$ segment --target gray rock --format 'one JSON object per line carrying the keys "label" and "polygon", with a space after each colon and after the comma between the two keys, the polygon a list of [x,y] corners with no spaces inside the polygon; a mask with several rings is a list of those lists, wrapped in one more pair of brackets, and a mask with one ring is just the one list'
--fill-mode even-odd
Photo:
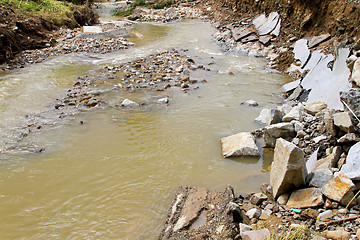
{"label": "gray rock", "polygon": [[250,226],[242,223],[240,223],[239,226],[239,230],[240,234],[244,232],[250,231],[254,229]]}
{"label": "gray rock", "polygon": [[350,178],[341,173],[337,173],[333,179],[325,185],[323,186],[321,190],[324,195],[329,198],[340,203],[340,204],[344,205],[348,204],[354,195],[353,190],[354,192],[355,186],[353,182],[352,182]]}
{"label": "gray rock", "polygon": [[253,208],[251,209],[246,212],[246,216],[250,218],[251,219],[255,218],[257,219],[259,218],[261,214],[261,210],[260,210],[257,208]]}
{"label": "gray rock", "polygon": [[293,138],[297,135],[296,134],[294,127],[292,123],[276,123],[278,124],[273,124],[264,128],[264,139],[266,147],[274,148],[275,147],[276,139],[281,138],[288,139]]}
{"label": "gray rock", "polygon": [[357,143],[351,147],[346,158],[346,162],[342,167],[340,171],[340,172],[348,177],[353,180],[360,180],[360,142]]}
{"label": "gray rock", "polygon": [[326,34],[322,35],[313,37],[308,40],[308,45],[310,49],[315,47],[324,42],[330,39],[331,37],[331,35],[329,34]]}
{"label": "gray rock", "polygon": [[336,113],[333,115],[334,121],[334,125],[338,127],[342,130],[346,132],[351,132],[354,130],[354,126],[350,117],[348,113],[346,112],[338,112],[340,113]]}
{"label": "gray rock", "polygon": [[253,135],[251,133],[247,132],[243,132],[227,137],[221,139],[222,150],[222,154],[224,157],[245,156],[251,156],[256,157],[260,156],[260,154],[258,148],[255,143],[255,139]]}
{"label": "gray rock", "polygon": [[312,172],[306,177],[306,180],[309,186],[312,187],[321,188],[326,184],[333,179],[333,174],[331,170],[329,169],[319,169],[319,170]]}
{"label": "gray rock", "polygon": [[305,179],[307,172],[305,163],[304,158],[304,154],[302,150],[293,144],[279,137],[276,142],[274,153],[274,160],[271,166],[270,179],[270,184],[273,190],[273,194],[275,199],[281,195],[295,188],[299,188],[305,184]]}
{"label": "gray rock", "polygon": [[139,104],[128,99],[125,99],[121,104],[121,106],[126,107],[135,107],[139,106]]}
{"label": "gray rock", "polygon": [[320,189],[318,188],[305,188],[307,189],[302,189],[294,191],[291,195],[286,205],[287,208],[303,208],[316,207],[320,206],[324,204],[323,196]]}
{"label": "gray rock", "polygon": [[335,214],[332,210],[327,210],[323,212],[318,215],[318,219],[321,220],[325,220],[333,217]]}
{"label": "gray rock", "polygon": [[269,230],[265,228],[265,229],[249,231],[244,232],[240,234],[241,238],[241,239],[246,240],[264,240],[269,238],[271,234]]}

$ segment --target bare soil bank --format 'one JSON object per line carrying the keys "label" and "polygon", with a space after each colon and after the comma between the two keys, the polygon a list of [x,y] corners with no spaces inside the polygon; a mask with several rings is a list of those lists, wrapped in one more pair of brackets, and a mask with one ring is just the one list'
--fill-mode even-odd
{"label": "bare soil bank", "polygon": [[43,48],[46,43],[50,43],[51,35],[51,31],[57,29],[62,26],[72,28],[78,27],[85,24],[92,25],[97,21],[97,17],[91,7],[87,6],[76,6],[72,12],[67,15],[68,19],[64,22],[60,24],[56,19],[52,19],[41,17],[30,16],[22,10],[9,5],[0,6],[0,64],[14,57],[18,53],[24,50]]}
{"label": "bare soil bank", "polygon": [[[206,14],[223,25],[235,22],[264,13],[268,14],[275,11],[279,13],[282,19],[280,35],[274,44],[281,46],[289,46],[294,43],[288,40],[296,38],[298,39],[306,37],[315,36],[328,33],[332,36],[331,41],[328,41],[326,50],[333,52],[333,48],[336,42],[352,46],[360,44],[360,5],[357,1],[351,0],[276,0],[272,1],[266,0],[212,0],[208,1],[202,0],[201,4]],[[278,60],[278,70],[284,71],[292,62],[292,55],[286,52]]]}

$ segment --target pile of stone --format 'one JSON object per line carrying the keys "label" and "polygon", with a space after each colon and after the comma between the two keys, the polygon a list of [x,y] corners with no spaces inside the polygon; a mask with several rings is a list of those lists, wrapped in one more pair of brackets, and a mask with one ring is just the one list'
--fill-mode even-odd
{"label": "pile of stone", "polygon": [[[82,52],[89,53],[103,54],[114,51],[124,49],[134,45],[134,43],[127,41],[130,36],[126,29],[121,25],[122,27],[112,24],[112,27],[105,23],[104,28],[100,26],[85,26],[81,29],[69,30],[60,30],[58,35],[61,37],[56,40],[53,38],[46,44],[45,48],[32,50],[26,50],[19,54],[7,64],[1,67],[4,69],[11,69],[25,66],[31,64],[38,63],[53,57],[71,53],[78,53]],[[91,32],[92,28],[97,30],[95,32]],[[103,29],[107,30],[103,31]]]}
{"label": "pile of stone", "polygon": [[130,20],[144,22],[165,22],[180,21],[186,19],[196,19],[200,18],[203,14],[199,8],[195,8],[186,6],[179,5],[179,6],[167,8],[168,9],[152,9],[144,7],[136,7],[133,14],[127,17]]}

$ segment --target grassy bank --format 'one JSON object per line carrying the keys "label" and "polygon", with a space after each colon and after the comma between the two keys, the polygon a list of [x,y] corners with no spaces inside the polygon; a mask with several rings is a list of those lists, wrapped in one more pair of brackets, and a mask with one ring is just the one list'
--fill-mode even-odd
{"label": "grassy bank", "polygon": [[131,4],[130,4],[129,8],[119,11],[114,14],[114,16],[118,16],[122,17],[131,15],[134,11],[137,6],[141,6],[156,9],[163,9],[163,8],[172,6],[176,2],[172,0],[158,1],[149,2],[144,0],[138,0]]}

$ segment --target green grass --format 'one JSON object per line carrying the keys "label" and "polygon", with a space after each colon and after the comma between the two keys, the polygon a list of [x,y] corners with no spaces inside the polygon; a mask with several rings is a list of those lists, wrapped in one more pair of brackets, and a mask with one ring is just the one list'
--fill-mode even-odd
{"label": "green grass", "polygon": [[69,12],[72,10],[73,4],[68,2],[64,2],[49,0],[0,0],[1,3],[6,4],[10,4],[15,7],[18,8],[25,10],[27,12],[36,14],[37,13],[64,13]]}

